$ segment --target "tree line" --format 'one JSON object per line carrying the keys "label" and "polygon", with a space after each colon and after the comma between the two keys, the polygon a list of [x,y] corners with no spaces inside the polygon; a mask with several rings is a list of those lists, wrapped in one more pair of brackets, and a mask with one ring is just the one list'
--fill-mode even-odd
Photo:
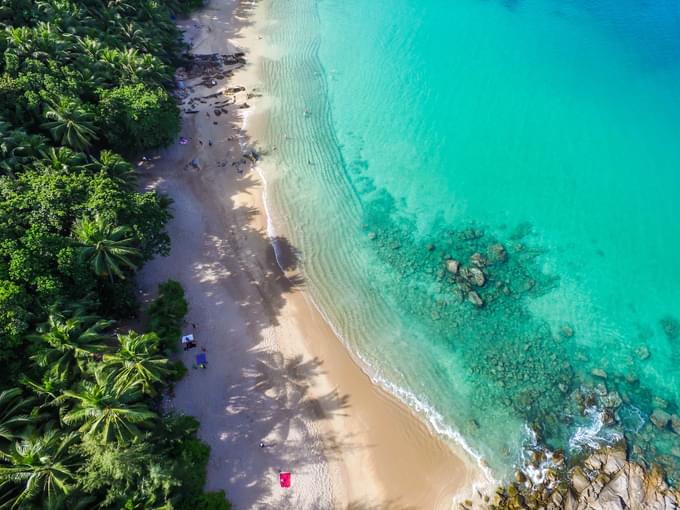
{"label": "tree line", "polygon": [[170,241],[165,227],[171,216],[169,198],[154,192],[138,192],[136,169],[127,161],[143,151],[172,143],[179,130],[179,111],[169,90],[173,85],[173,72],[187,50],[173,19],[202,2],[193,0],[0,0],[0,291],[0,509],[120,508],[125,509],[229,509],[223,493],[203,493],[209,448],[195,437],[198,423],[192,418],[165,411],[162,396],[187,370],[168,358],[177,342],[187,306],[181,286],[172,280],[160,286],[159,295],[148,311],[150,325],[143,331],[123,331],[119,323],[138,317],[135,274],[151,258],[169,253]]}

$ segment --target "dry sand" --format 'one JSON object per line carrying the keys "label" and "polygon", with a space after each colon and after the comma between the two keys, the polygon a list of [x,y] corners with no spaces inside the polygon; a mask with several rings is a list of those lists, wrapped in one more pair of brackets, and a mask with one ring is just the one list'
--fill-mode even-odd
{"label": "dry sand", "polygon": [[[169,226],[173,249],[169,257],[152,260],[140,274],[140,289],[148,301],[161,281],[171,278],[183,283],[190,306],[185,333],[195,324],[199,347],[207,349],[208,369],[191,369],[177,387],[170,405],[201,420],[200,437],[211,446],[207,490],[225,489],[236,509],[450,509],[452,498],[482,478],[479,470],[466,458],[430,432],[425,423],[378,387],[361,370],[305,295],[303,279],[289,271],[284,275],[277,264],[266,230],[262,183],[249,160],[244,165],[242,143],[256,143],[259,126],[266,121],[267,99],[246,97],[258,83],[258,61],[265,47],[258,33],[266,19],[267,0],[254,4],[214,0],[182,24],[196,54],[236,52],[235,43],[247,53],[248,64],[230,77],[218,79],[215,87],[199,86],[200,78],[185,82],[192,97],[204,97],[241,84],[247,91],[236,94],[236,105],[227,107],[230,113],[215,116],[213,102],[226,99],[226,95],[196,103],[197,113],[183,115],[182,134],[190,143],[168,148],[141,165],[146,187],[168,194],[174,201],[174,219]],[[292,471],[292,489],[281,489],[278,483],[278,471]],[[188,368],[200,348],[180,355]],[[248,133],[241,131],[245,111],[250,112]],[[235,108],[247,101],[251,108]],[[188,164],[197,158],[199,169]]]}

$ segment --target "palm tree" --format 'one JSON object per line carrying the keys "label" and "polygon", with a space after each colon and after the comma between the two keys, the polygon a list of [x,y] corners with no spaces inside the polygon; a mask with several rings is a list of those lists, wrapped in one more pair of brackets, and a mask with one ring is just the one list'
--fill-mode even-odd
{"label": "palm tree", "polygon": [[94,219],[82,218],[74,224],[74,233],[82,245],[81,252],[83,257],[90,262],[95,273],[100,276],[109,276],[112,282],[114,274],[124,280],[123,266],[135,271],[136,265],[131,261],[131,257],[140,257],[140,251],[133,246],[134,238],[128,235],[130,231],[129,227],[115,226],[107,222],[98,214]]}
{"label": "palm tree", "polygon": [[73,433],[67,434],[53,428],[41,435],[31,432],[12,444],[4,451],[0,453],[0,488],[3,494],[3,507],[11,503],[11,508],[24,508],[23,503],[40,497],[39,508],[57,508],[74,487],[74,469],[76,465],[76,456],[70,448],[77,441],[77,435]]}
{"label": "palm tree", "polygon": [[87,157],[82,153],[74,151],[67,147],[50,147],[49,149],[41,151],[41,158],[38,164],[41,169],[51,169],[59,172],[79,170],[83,169],[87,163]]}
{"label": "palm tree", "polygon": [[159,340],[156,334],[139,334],[131,330],[127,335],[118,335],[119,350],[114,353],[105,355],[104,360],[114,379],[114,386],[117,391],[123,391],[127,388],[139,386],[143,392],[151,395],[155,394],[154,384],[163,381],[163,377],[170,373],[167,358],[156,354]]}
{"label": "palm tree", "polygon": [[14,178],[16,171],[30,162],[45,149],[45,145],[46,139],[40,135],[30,135],[20,129],[16,130],[11,128],[10,124],[4,121],[0,121],[0,173],[4,173]]}
{"label": "palm tree", "polygon": [[52,102],[48,107],[44,114],[47,122],[43,123],[42,127],[49,130],[55,140],[76,150],[87,150],[91,145],[92,141],[98,138],[94,130],[93,115],[87,111],[75,101],[63,98],[57,103]]}
{"label": "palm tree", "polygon": [[64,381],[76,375],[75,367],[84,373],[86,362],[92,360],[97,353],[101,353],[107,348],[103,342],[107,338],[102,332],[111,326],[115,321],[102,320],[95,316],[74,315],[69,318],[53,312],[49,317],[47,323],[40,328],[39,334],[30,336],[41,343],[38,353],[32,356],[39,366],[48,368],[49,372],[60,381]]}
{"label": "palm tree", "polygon": [[118,184],[124,189],[131,192],[135,187],[137,180],[137,173],[134,167],[118,154],[108,150],[102,150],[99,156],[99,160],[94,160],[95,166]]}
{"label": "palm tree", "polygon": [[0,392],[0,440],[7,441],[11,441],[19,437],[19,431],[34,421],[32,417],[24,412],[33,407],[35,399],[30,397],[23,397],[21,388],[12,388]]}
{"label": "palm tree", "polygon": [[62,417],[63,422],[68,425],[80,425],[79,431],[84,434],[98,439],[103,443],[114,441],[123,442],[139,437],[141,433],[138,426],[149,425],[156,415],[138,401],[142,398],[142,394],[137,388],[129,387],[117,391],[112,377],[101,369],[95,372],[95,381],[83,381],[81,391],[64,391],[58,401],[71,400],[76,402],[71,410],[65,411]]}

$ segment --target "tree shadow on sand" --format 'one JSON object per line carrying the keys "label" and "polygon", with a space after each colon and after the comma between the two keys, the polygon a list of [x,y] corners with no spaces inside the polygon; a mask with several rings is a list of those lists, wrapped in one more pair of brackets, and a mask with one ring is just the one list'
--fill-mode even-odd
{"label": "tree shadow on sand", "polygon": [[[320,395],[311,393],[310,382],[324,374],[320,359],[286,358],[280,353],[264,347],[271,341],[272,329],[280,325],[281,315],[291,294],[304,286],[300,253],[290,240],[283,236],[269,237],[260,209],[247,205],[247,196],[263,193],[250,165],[251,141],[241,127],[241,119],[230,114],[210,117],[213,108],[209,102],[197,104],[201,112],[186,120],[185,128],[199,122],[213,140],[212,144],[174,145],[141,165],[146,189],[168,194],[174,201],[173,218],[168,228],[173,244],[170,256],[151,261],[139,275],[143,300],[149,302],[154,296],[158,284],[170,278],[179,280],[185,288],[190,308],[186,326],[197,324],[199,347],[207,349],[210,364],[207,370],[190,371],[176,387],[177,407],[198,416],[201,422],[200,436],[211,446],[207,489],[224,489],[236,495],[239,508],[270,508],[273,499],[284,505],[278,508],[324,508],[324,502],[316,506],[287,504],[288,493],[274,495],[278,469],[290,469],[300,475],[307,472],[311,480],[321,463],[357,446],[351,436],[335,437],[331,432],[320,438],[305,425],[349,413],[349,397],[332,390]],[[198,153],[201,163],[200,169],[187,165]],[[195,352],[178,355],[190,366]],[[373,509],[369,506],[354,506],[352,510]],[[238,86],[232,79],[228,86]]]}
{"label": "tree shadow on sand", "polygon": [[[300,357],[285,359],[281,353],[261,350],[254,353],[257,357],[254,365],[243,369],[237,383],[228,388],[225,412],[229,417],[237,418],[240,414],[248,418],[231,420],[234,425],[221,438],[228,453],[232,445],[253,444],[252,456],[240,459],[229,474],[232,480],[249,488],[248,498],[241,497],[239,502],[246,508],[258,508],[267,502],[271,477],[276,477],[279,470],[291,470],[298,474],[313,470],[316,465],[354,447],[350,442],[330,436],[324,438],[323,451],[310,435],[304,420],[315,421],[325,420],[338,413],[345,414],[349,406],[348,397],[333,390],[315,399],[309,393],[309,381],[321,374],[321,361],[315,358],[305,361]],[[270,469],[268,473],[262,473],[262,467],[257,456],[266,456]],[[234,446],[234,451],[241,448]]]}

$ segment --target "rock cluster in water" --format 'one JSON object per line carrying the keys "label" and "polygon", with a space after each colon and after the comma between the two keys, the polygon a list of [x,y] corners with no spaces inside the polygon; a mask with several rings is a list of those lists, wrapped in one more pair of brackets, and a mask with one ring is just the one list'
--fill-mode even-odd
{"label": "rock cluster in water", "polygon": [[[630,350],[623,364],[595,358],[588,344],[598,340],[584,338],[567,319],[556,327],[537,317],[529,309],[533,302],[555,289],[559,281],[557,276],[546,273],[542,249],[533,246],[531,224],[522,223],[513,228],[490,228],[476,224],[453,225],[442,220],[435,222],[424,232],[417,227],[415,220],[400,213],[392,196],[360,178],[362,188],[373,197],[366,201],[364,224],[365,238],[388,277],[374,283],[376,292],[399,296],[400,311],[409,323],[418,324],[425,338],[447,348],[462,370],[455,375],[459,385],[474,389],[474,405],[457,412],[462,433],[484,443],[495,434],[501,415],[527,423],[541,444],[565,449],[568,455],[604,442],[625,438],[631,444],[631,458],[636,461],[651,459],[663,467],[672,483],[680,481],[680,406],[666,395],[655,394],[641,379],[645,363],[654,355],[646,344],[640,344]],[[666,314],[656,326],[674,346],[680,358],[680,320]],[[493,467],[501,468],[518,460],[508,455],[517,449],[508,437],[508,443],[494,444],[496,459],[489,459]],[[596,422],[600,428],[574,445],[569,445],[577,429],[591,428]],[[641,342],[650,337],[640,331]],[[455,399],[456,386],[450,389]]]}
{"label": "rock cluster in water", "polygon": [[630,460],[626,452],[626,446],[623,442],[614,446],[601,449],[591,454],[575,465],[567,467],[561,458],[544,469],[541,481],[533,481],[523,472],[516,472],[516,481],[504,487],[498,488],[493,496],[481,496],[481,501],[475,502],[468,500],[460,505],[461,510],[476,508],[495,510],[543,509],[548,510],[675,510],[680,507],[680,493],[669,486],[663,472],[658,466]]}

